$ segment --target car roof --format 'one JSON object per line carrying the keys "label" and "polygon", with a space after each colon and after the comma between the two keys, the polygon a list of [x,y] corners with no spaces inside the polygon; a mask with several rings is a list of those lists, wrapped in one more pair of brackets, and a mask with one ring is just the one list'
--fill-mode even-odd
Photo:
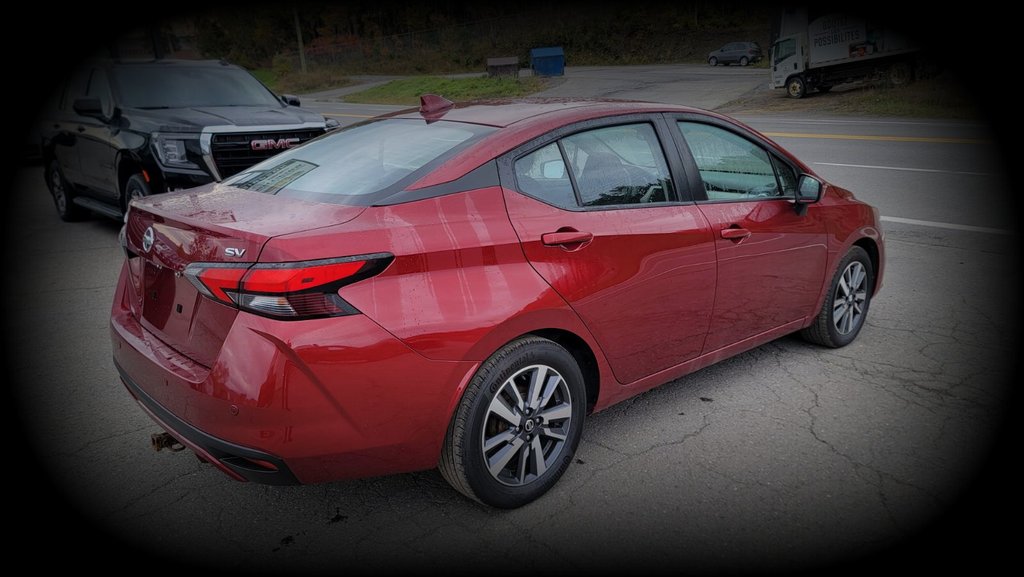
{"label": "car roof", "polygon": [[432,114],[421,114],[418,109],[407,109],[390,114],[385,117],[434,122],[438,121],[470,123],[502,128],[445,162],[443,166],[427,175],[408,188],[415,189],[450,181],[478,167],[483,160],[497,157],[522,143],[565,125],[612,116],[649,113],[691,113],[724,120],[738,126],[743,124],[713,112],[691,107],[662,103],[615,100],[591,100],[564,98],[533,98],[499,100],[482,100],[456,103],[449,109]]}
{"label": "car roof", "polygon": [[[695,108],[669,104],[636,101],[559,98],[536,98],[481,100],[456,103],[449,109],[436,115],[436,120],[486,125],[503,128],[518,124],[538,122],[555,126],[597,117],[636,113],[659,112],[684,112],[707,113]],[[406,109],[387,116],[394,118],[423,119],[424,115],[417,109]]]}
{"label": "car roof", "polygon": [[238,66],[222,60],[197,60],[175,59],[102,59],[94,61],[94,63],[108,67],[178,67],[201,68],[217,67],[238,68]]}

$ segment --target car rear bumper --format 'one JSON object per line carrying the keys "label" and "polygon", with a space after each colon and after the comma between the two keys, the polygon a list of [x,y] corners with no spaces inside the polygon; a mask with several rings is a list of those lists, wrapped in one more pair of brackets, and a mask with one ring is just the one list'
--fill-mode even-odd
{"label": "car rear bumper", "polygon": [[297,480],[283,460],[273,455],[238,445],[205,433],[181,419],[162,406],[139,386],[121,367],[115,358],[115,366],[118,370],[124,385],[150,417],[179,441],[209,462],[233,478],[242,481],[251,481],[264,484],[285,485],[298,484]]}
{"label": "car rear bumper", "polygon": [[174,437],[235,479],[277,484],[308,483],[428,469],[436,466],[449,421],[463,389],[477,367],[477,362],[431,360],[417,353],[364,315],[302,321],[277,321],[242,312],[237,315],[211,367],[200,365],[161,341],[131,314],[124,270],[112,305],[111,326],[114,361],[125,385],[150,415]]}

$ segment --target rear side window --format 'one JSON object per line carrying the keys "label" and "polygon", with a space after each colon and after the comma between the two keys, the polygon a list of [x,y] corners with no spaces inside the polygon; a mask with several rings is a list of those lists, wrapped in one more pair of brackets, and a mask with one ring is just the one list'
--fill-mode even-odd
{"label": "rear side window", "polygon": [[573,207],[577,205],[577,200],[559,148],[557,143],[551,143],[519,159],[515,164],[515,173],[519,188],[522,192],[561,207]]}
{"label": "rear side window", "polygon": [[671,201],[675,199],[674,189],[667,163],[653,126],[647,122],[603,127],[577,133],[550,144],[518,159],[514,169],[520,191],[555,205],[568,208],[583,207],[638,205]]}
{"label": "rear side window", "polygon": [[337,131],[270,158],[226,181],[231,186],[271,194],[322,202],[368,204],[378,197],[377,193],[391,193],[420,177],[425,166],[442,161],[472,142],[493,131],[493,127],[449,122],[428,123],[414,119],[389,119],[355,126]]}

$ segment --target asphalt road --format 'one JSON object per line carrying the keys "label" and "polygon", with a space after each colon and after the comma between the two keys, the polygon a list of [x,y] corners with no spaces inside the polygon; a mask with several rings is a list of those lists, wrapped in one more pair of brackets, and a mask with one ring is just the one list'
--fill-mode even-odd
{"label": "asphalt road", "polygon": [[[6,195],[6,371],[23,425],[9,440],[28,443],[39,470],[9,462],[32,501],[18,527],[45,527],[20,537],[16,544],[40,541],[114,567],[141,553],[165,568],[180,562],[245,572],[321,570],[347,574],[375,571],[535,573],[648,569],[652,573],[711,570],[792,570],[824,562],[847,568],[860,559],[917,569],[963,562],[980,572],[1004,559],[1010,537],[987,523],[1018,506],[1003,464],[1009,384],[1018,376],[1020,296],[1015,210],[986,128],[962,123],[770,117],[745,117],[832,180],[879,206],[886,219],[888,255],[886,283],[857,342],[839,351],[817,348],[789,336],[642,395],[589,418],[575,464],[546,497],[517,511],[496,511],[471,503],[449,488],[436,471],[301,487],[273,487],[236,483],[187,453],[154,453],[148,435],[159,431],[120,385],[111,361],[106,323],[121,256],[117,243],[118,223],[98,218],[71,225],[58,221],[36,166],[20,169]],[[351,122],[380,109],[333,103],[311,104]]]}

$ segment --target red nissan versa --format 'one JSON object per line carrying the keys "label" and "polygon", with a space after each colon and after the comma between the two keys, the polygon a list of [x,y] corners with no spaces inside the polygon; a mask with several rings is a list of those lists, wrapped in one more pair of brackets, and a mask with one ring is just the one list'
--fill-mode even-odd
{"label": "red nissan versa", "polygon": [[877,211],[815,175],[809,168],[757,132],[718,114],[666,104],[551,100],[457,104],[427,95],[420,107],[339,130],[271,158],[221,183],[133,200],[121,238],[126,254],[111,313],[114,359],[124,383],[146,412],[174,438],[235,479],[277,484],[302,483],[439,468],[447,481],[467,496],[496,507],[520,507],[548,491],[571,463],[588,414],[798,329],[811,342],[838,348],[855,339],[882,280],[883,238]]}

